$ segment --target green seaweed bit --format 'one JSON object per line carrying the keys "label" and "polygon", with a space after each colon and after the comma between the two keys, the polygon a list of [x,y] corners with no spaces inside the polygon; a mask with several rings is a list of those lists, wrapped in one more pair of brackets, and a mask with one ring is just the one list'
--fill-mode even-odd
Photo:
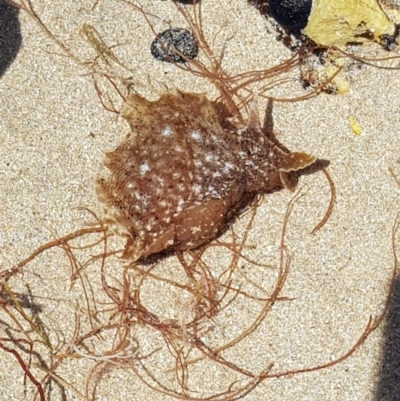
{"label": "green seaweed bit", "polygon": [[111,50],[109,46],[105,42],[98,31],[92,25],[84,23],[80,29],[80,33],[90,44],[95,50],[98,55],[99,56],[106,61],[110,60],[114,62],[125,69],[130,70],[130,68],[120,61]]}

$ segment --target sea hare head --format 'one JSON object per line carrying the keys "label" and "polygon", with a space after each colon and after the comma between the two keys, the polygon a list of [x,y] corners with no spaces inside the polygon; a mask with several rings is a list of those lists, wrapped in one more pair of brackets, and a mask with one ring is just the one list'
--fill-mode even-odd
{"label": "sea hare head", "polygon": [[234,128],[219,112],[222,108],[210,102],[204,95],[176,91],[165,93],[156,102],[151,102],[135,94],[130,94],[121,112],[131,127],[132,133],[113,152],[107,153],[103,168],[97,181],[97,193],[104,207],[105,219],[115,231],[128,237],[126,256],[135,260],[167,250],[183,250],[195,248],[216,237],[238,213],[242,209],[249,204],[257,193],[265,193],[284,188],[294,189],[297,182],[297,171],[314,163],[315,157],[302,153],[290,153],[275,140],[271,140],[260,128],[256,108],[252,106],[248,125],[244,127]]}

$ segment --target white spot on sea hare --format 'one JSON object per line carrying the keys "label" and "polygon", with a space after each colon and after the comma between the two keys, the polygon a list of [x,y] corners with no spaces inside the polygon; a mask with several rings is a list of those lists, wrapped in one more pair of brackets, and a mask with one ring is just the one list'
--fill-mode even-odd
{"label": "white spot on sea hare", "polygon": [[201,138],[201,133],[198,131],[192,131],[190,135],[192,139],[193,139],[197,141],[199,141]]}
{"label": "white spot on sea hare", "polygon": [[150,171],[151,168],[150,167],[148,163],[146,162],[145,162],[140,165],[140,171],[141,175],[143,175]]}
{"label": "white spot on sea hare", "polygon": [[161,132],[161,136],[167,137],[171,135],[172,133],[171,127],[167,125]]}

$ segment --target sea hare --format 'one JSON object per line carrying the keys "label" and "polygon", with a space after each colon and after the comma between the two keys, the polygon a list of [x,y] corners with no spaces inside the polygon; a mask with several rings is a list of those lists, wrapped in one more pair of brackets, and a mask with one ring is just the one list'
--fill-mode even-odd
{"label": "sea hare", "polygon": [[107,154],[97,182],[97,192],[104,209],[105,220],[112,230],[128,238],[125,255],[129,259],[137,260],[165,251],[175,251],[193,249],[213,239],[226,229],[229,222],[254,199],[257,194],[275,191],[283,188],[294,189],[301,170],[314,163],[317,158],[304,153],[290,152],[271,135],[261,128],[255,102],[250,105],[249,119],[245,126],[236,126],[228,120],[226,110],[221,104],[209,101],[205,95],[174,91],[163,94],[157,101],[151,102],[136,94],[130,93],[120,113],[129,124],[132,132],[115,150]]}

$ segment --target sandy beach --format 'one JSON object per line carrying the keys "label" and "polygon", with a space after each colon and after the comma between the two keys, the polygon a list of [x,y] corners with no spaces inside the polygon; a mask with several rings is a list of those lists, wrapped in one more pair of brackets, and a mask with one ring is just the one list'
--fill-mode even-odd
{"label": "sandy beach", "polygon": [[[400,179],[400,70],[379,68],[356,62],[347,74],[348,92],[342,96],[322,94],[302,102],[273,102],[274,130],[279,141],[292,151],[304,151],[331,162],[328,169],[336,188],[335,208],[326,224],[314,234],[310,233],[324,215],[330,200],[329,184],[322,173],[303,176],[294,194],[286,189],[263,197],[246,241],[248,258],[273,267],[257,266],[243,260],[239,263],[244,274],[270,293],[278,273],[282,225],[289,202],[301,190],[289,220],[285,242],[290,260],[289,273],[280,297],[255,332],[223,356],[253,372],[261,372],[273,363],[270,373],[294,371],[326,364],[347,353],[361,336],[371,316],[376,318],[383,310],[393,270],[392,230],[400,207],[400,189],[389,169]],[[105,153],[114,150],[130,127],[116,114],[103,109],[88,67],[98,55],[79,32],[84,23],[94,27],[129,71],[109,60],[109,68],[132,83],[142,96],[153,101],[169,88],[205,94],[212,100],[219,96],[216,88],[204,78],[152,58],[149,48],[155,34],[141,13],[120,0],[100,0],[93,10],[94,0],[56,2],[32,0],[35,11],[49,30],[71,51],[75,60],[68,56],[31,17],[21,10],[18,17],[23,42],[16,57],[0,78],[0,206],[0,270],[9,269],[43,244],[97,222],[88,209],[101,216],[94,186]],[[396,281],[389,316],[348,359],[332,367],[312,372],[267,379],[243,396],[244,401],[269,400],[325,401],[332,400],[394,401],[400,399],[399,301],[400,287]],[[36,339],[37,350],[43,354],[43,365],[34,357],[32,371],[37,378],[44,378],[46,364],[54,356],[64,355],[76,337],[77,310],[84,314],[84,294],[79,280],[71,281],[73,273],[65,253],[57,247],[40,255],[8,282],[28,315],[40,318],[53,349]],[[256,8],[241,0],[202,1],[202,24],[207,41],[216,55],[223,54],[222,65],[229,75],[272,67],[292,56]],[[97,400],[169,400],[174,398],[155,392],[138,379],[131,369],[109,368],[97,385]],[[85,394],[85,381],[96,359],[72,357],[63,361],[55,372],[54,382],[46,390],[46,400],[79,400]],[[193,397],[207,397],[236,380],[243,384],[246,378],[205,360],[191,367],[189,383]],[[24,373],[12,352],[0,351],[0,400],[32,400],[37,388],[29,381],[24,387]],[[240,333],[259,311],[259,302],[237,303],[214,320],[205,338],[216,343],[223,337],[230,338]],[[182,299],[167,284],[148,282],[140,293],[150,311],[167,319],[182,319]],[[156,33],[172,27],[188,25],[171,1],[142,0],[141,4]],[[99,268],[91,267],[85,274],[89,299],[97,297],[99,309],[111,307],[103,292]],[[162,346],[159,336],[139,325],[132,335],[143,356]],[[0,342],[10,348],[6,340],[18,336],[15,323],[7,312],[18,309],[9,305],[0,310]],[[286,98],[305,94],[295,69],[290,83],[273,89],[265,95]],[[175,256],[159,261],[156,274],[172,274],[179,279],[183,273]],[[219,273],[226,267],[226,252],[211,247],[204,258]],[[160,352],[150,363],[167,383],[171,361]],[[111,349],[117,339],[107,332],[96,337],[96,352]],[[364,51],[377,57],[400,56],[400,46],[388,53],[375,44]],[[106,80],[99,80],[99,86],[119,108],[123,102]],[[234,224],[233,229],[240,239],[249,220],[249,213]],[[122,283],[121,264],[116,263],[113,273],[115,289]],[[97,324],[81,317],[82,333]],[[258,96],[259,114],[263,117],[267,99]],[[351,115],[359,123],[360,133],[356,134],[349,123]],[[380,64],[399,68],[399,59]],[[79,352],[87,354],[94,343],[89,342]],[[27,327],[28,336],[35,339],[38,333]],[[11,301],[9,293],[2,293],[0,299]],[[114,239],[117,247],[123,246],[123,240]],[[255,82],[250,90],[260,90]],[[86,258],[93,251],[85,249]],[[222,240],[230,239],[228,231]]]}

